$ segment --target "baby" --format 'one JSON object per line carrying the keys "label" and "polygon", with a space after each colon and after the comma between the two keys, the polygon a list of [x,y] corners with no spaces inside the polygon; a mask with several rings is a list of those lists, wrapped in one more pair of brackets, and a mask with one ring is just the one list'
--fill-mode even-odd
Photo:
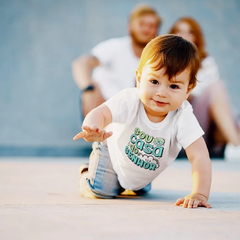
{"label": "baby", "polygon": [[191,194],[177,200],[175,204],[190,208],[195,208],[199,206],[212,207],[208,204],[211,182],[211,163],[206,145],[202,136],[204,133],[194,115],[191,106],[187,100],[190,93],[196,85],[196,74],[199,68],[199,60],[198,51],[194,45],[181,37],[169,34],[156,37],[147,44],[143,51],[136,74],[137,87],[124,90],[90,112],[84,120],[82,127],[83,131],[77,134],[74,139],[84,138],[87,142],[94,142],[89,164],[83,164],[80,168],[80,179],[79,186],[81,195],[90,198],[113,198],[120,194],[126,189],[134,191],[136,195],[146,194],[151,188],[151,182],[176,159],[179,152],[183,147],[192,166],[193,188]]}

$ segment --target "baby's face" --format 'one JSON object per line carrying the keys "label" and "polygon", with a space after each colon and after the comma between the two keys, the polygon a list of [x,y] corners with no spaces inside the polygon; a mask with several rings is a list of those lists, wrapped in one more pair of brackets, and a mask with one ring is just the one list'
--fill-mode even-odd
{"label": "baby's face", "polygon": [[154,63],[152,64],[146,64],[143,68],[141,77],[137,71],[137,85],[140,90],[140,98],[144,106],[147,115],[149,119],[153,122],[159,122],[163,120],[169,112],[178,109],[182,105],[183,101],[187,99],[191,90],[188,89],[189,85],[190,74],[190,70],[187,68],[180,74],[176,76],[170,82],[168,75],[164,75],[164,68],[157,71],[153,70]]}

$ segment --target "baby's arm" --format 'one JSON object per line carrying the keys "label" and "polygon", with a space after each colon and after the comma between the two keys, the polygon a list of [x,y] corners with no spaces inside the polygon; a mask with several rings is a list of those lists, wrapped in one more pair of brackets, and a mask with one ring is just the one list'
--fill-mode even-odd
{"label": "baby's arm", "polygon": [[73,139],[76,140],[80,138],[84,138],[87,142],[95,142],[93,141],[101,142],[103,141],[112,135],[112,132],[106,132],[104,128],[112,122],[112,117],[111,113],[109,109],[106,105],[103,104],[88,113],[83,122],[82,127],[83,131],[77,134]]}
{"label": "baby's arm", "polygon": [[193,188],[191,194],[183,198],[178,199],[175,204],[178,206],[182,203],[184,208],[196,208],[199,206],[203,206],[208,208],[212,208],[207,202],[209,197],[211,184],[211,177],[212,173],[211,166],[211,159],[210,161],[208,150],[205,143],[204,139],[201,137],[193,143],[188,147],[186,149],[186,153],[190,162],[191,162],[192,168]]}

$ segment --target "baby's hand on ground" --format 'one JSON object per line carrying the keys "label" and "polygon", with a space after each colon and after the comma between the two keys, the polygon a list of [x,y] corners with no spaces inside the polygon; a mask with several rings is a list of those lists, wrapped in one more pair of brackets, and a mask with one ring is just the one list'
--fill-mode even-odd
{"label": "baby's hand on ground", "polygon": [[76,140],[80,138],[84,138],[86,142],[101,142],[105,140],[111,136],[112,134],[112,132],[106,132],[103,128],[99,128],[95,126],[90,126],[92,127],[86,126],[82,126],[83,131],[77,134],[73,139],[74,140]]}
{"label": "baby's hand on ground", "polygon": [[211,205],[207,203],[208,198],[201,194],[195,193],[196,194],[191,194],[183,198],[179,198],[174,205],[179,206],[182,204],[182,206],[185,208],[193,208],[202,207],[211,208]]}

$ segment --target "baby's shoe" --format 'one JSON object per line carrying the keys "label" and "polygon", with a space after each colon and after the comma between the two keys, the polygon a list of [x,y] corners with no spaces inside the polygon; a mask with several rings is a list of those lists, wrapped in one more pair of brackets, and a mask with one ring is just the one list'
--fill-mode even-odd
{"label": "baby's shoe", "polygon": [[237,162],[237,160],[240,164],[240,146],[235,146],[231,144],[227,144],[225,149],[224,156],[227,161],[232,162]]}
{"label": "baby's shoe", "polygon": [[92,191],[88,183],[88,172],[89,164],[87,163],[82,163],[79,168],[80,175],[79,184],[78,182],[78,187],[79,191],[82,196],[87,198],[96,199],[97,197]]}
{"label": "baby's shoe", "polygon": [[89,164],[88,163],[84,163],[80,165],[79,170],[81,176],[84,172],[88,172]]}

